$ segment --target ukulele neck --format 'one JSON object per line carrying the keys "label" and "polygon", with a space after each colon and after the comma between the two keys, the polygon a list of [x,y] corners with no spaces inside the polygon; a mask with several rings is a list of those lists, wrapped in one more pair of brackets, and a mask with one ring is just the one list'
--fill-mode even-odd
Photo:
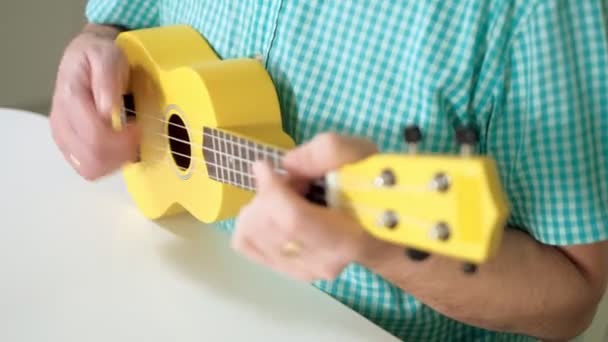
{"label": "ukulele neck", "polygon": [[208,127],[204,128],[203,150],[205,162],[208,174],[211,179],[227,184],[233,185],[246,190],[255,191],[255,187],[254,178],[251,167],[254,162],[260,160],[265,160],[269,162],[277,173],[286,173],[281,164],[281,160],[284,152],[274,147],[257,143],[224,131]]}
{"label": "ukulele neck", "polygon": [[[219,182],[235,186],[248,191],[255,191],[256,187],[252,170],[252,164],[259,160],[266,160],[271,164],[275,172],[285,175],[286,171],[282,166],[282,159],[284,151],[271,146],[258,143],[215,128],[204,127],[203,152],[208,175],[212,179]],[[311,202],[326,206],[326,188],[324,179],[319,179],[311,184],[306,197]]]}

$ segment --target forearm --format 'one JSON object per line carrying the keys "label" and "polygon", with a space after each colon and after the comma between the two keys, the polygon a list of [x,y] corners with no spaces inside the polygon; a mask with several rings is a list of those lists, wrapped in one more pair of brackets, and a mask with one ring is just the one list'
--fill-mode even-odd
{"label": "forearm", "polygon": [[434,256],[422,262],[416,263],[405,258],[402,248],[392,246],[384,249],[383,257],[367,257],[362,263],[436,310],[454,319],[473,325],[493,330],[527,334],[547,340],[561,340],[577,334],[587,326],[594,315],[597,289],[592,289],[592,283],[584,272],[559,249],[539,244],[528,236],[516,230],[507,230],[499,254],[488,263],[481,266],[475,275],[463,275],[459,261]]}

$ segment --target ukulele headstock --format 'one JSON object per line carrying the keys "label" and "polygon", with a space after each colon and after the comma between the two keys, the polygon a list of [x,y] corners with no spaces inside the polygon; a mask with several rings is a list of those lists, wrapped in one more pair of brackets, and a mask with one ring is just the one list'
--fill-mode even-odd
{"label": "ukulele headstock", "polygon": [[461,155],[417,154],[417,145],[422,136],[418,127],[407,127],[404,133],[410,154],[378,154],[358,163],[347,165],[327,177],[327,205],[351,213],[374,237],[404,246],[407,256],[412,260],[421,261],[433,254],[443,255],[463,261],[463,272],[474,273],[478,265],[483,263],[494,255],[499,246],[509,210],[508,204],[502,189],[494,160],[485,156],[472,156],[472,148],[476,139],[476,132],[466,129],[457,130],[456,136],[461,147]]}

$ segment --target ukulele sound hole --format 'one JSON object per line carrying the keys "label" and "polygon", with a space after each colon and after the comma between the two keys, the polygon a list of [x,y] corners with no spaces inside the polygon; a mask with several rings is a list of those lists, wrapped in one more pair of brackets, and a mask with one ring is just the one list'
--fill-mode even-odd
{"label": "ukulele sound hole", "polygon": [[124,110],[127,121],[131,121],[135,119],[136,113],[135,104],[135,100],[133,94],[125,94],[124,96],[123,94]]}
{"label": "ukulele sound hole", "polygon": [[182,119],[178,115],[174,114],[169,119],[168,127],[169,143],[173,159],[176,164],[182,171],[186,170],[190,167],[191,159],[191,147],[188,132]]}

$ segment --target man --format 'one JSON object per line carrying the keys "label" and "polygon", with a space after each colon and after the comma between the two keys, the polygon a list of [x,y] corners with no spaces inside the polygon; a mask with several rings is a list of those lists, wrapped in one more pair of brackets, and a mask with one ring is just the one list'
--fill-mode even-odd
{"label": "man", "polygon": [[[536,338],[548,341],[568,340],[588,327],[607,283],[608,257],[608,2],[599,0],[563,1],[321,1],[92,0],[87,5],[88,26],[69,46],[59,69],[51,119],[55,141],[80,175],[91,180],[107,175],[136,156],[138,132],[134,126],[114,133],[108,121],[111,107],[118,104],[128,72],[124,58],[111,41],[119,30],[187,23],[203,34],[222,58],[260,57],[277,87],[286,131],[301,145],[285,157],[284,164],[291,177],[304,181],[378,151],[403,151],[402,127],[415,123],[424,134],[419,149],[424,152],[455,152],[454,127],[468,122],[479,128],[478,152],[495,157],[513,210],[498,256],[480,268],[475,276],[464,275],[455,260],[434,256],[420,263],[404,258],[402,248],[373,239],[348,217],[306,202],[284,179],[271,173],[265,164],[256,164],[257,195],[235,220],[227,222],[235,249],[268,267],[314,284],[405,341],[522,341]],[[296,247],[294,255],[287,256],[280,250],[286,243]]]}

